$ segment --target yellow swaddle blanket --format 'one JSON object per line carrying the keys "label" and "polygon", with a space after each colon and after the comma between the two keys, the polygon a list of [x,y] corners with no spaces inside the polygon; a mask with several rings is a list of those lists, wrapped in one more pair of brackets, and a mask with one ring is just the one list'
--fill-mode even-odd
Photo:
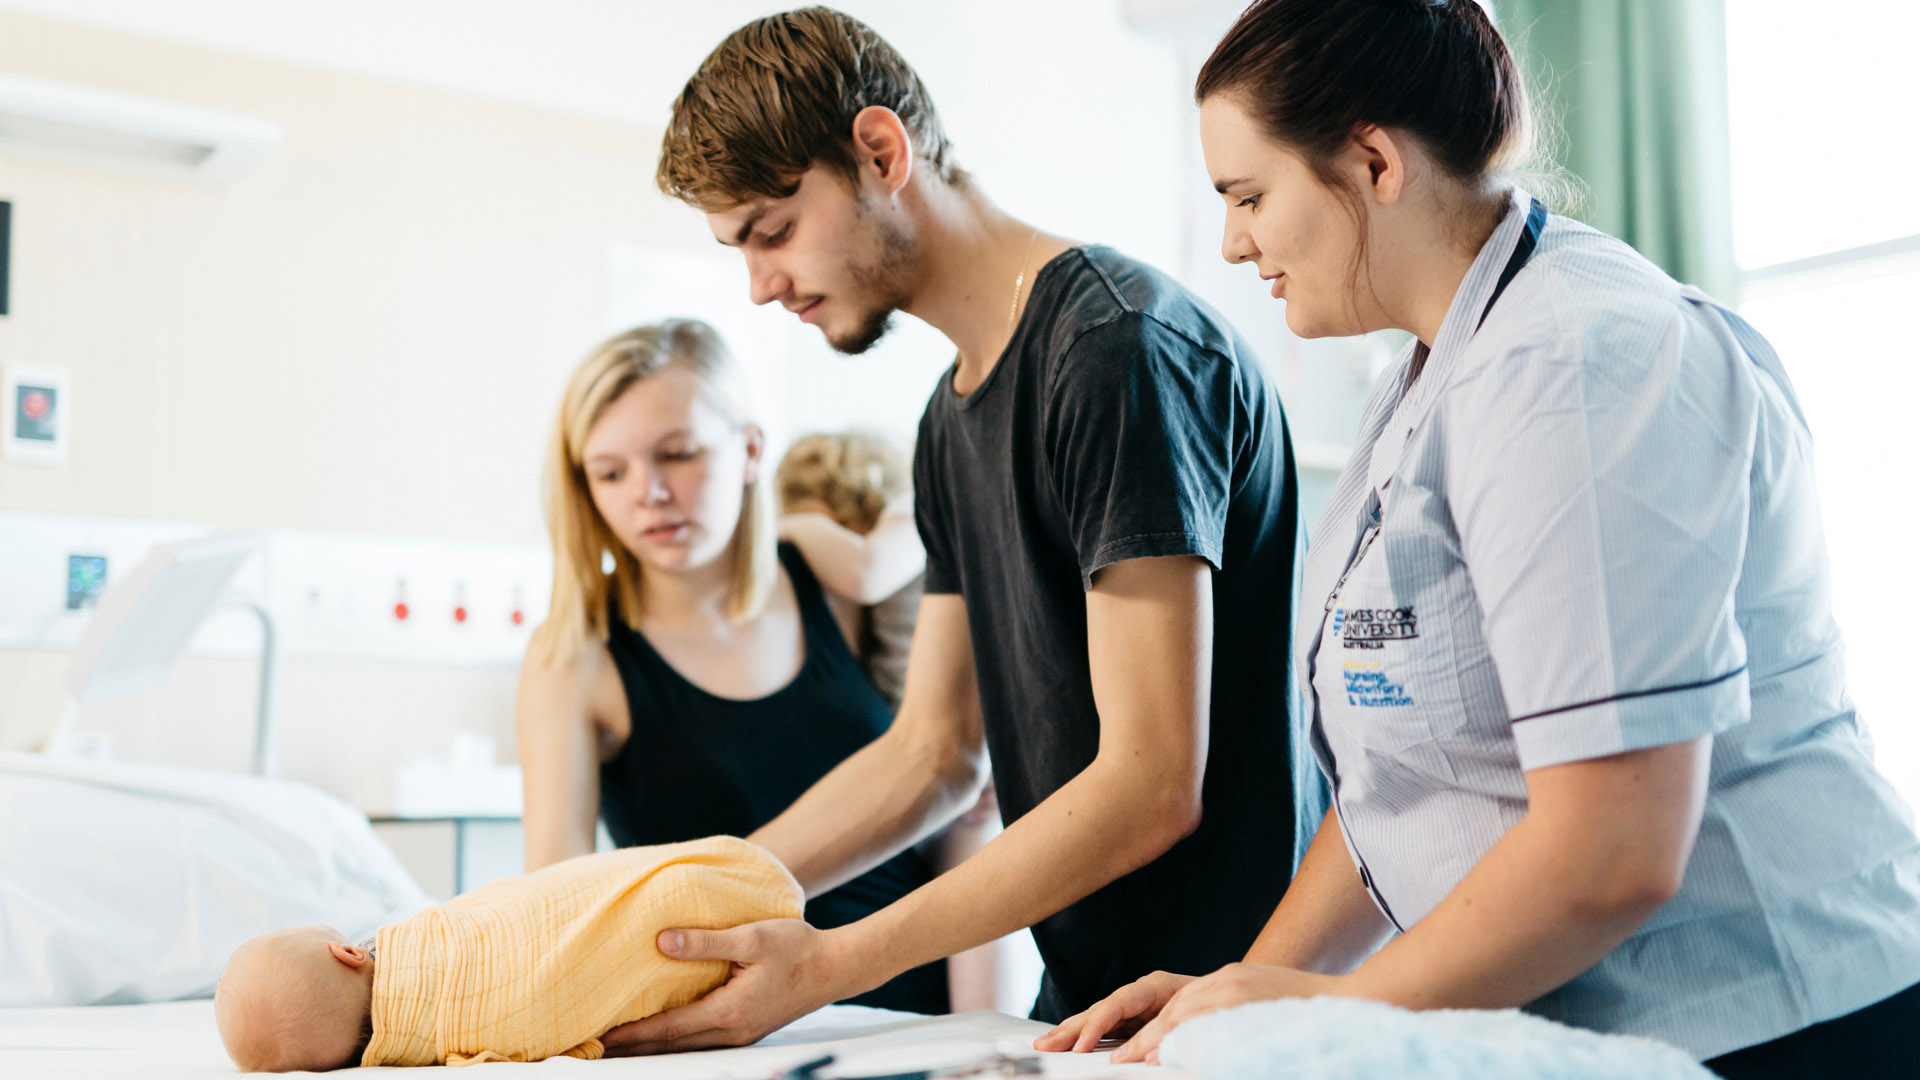
{"label": "yellow swaddle blanket", "polygon": [[632,848],[586,855],[482,887],[378,932],[372,1005],[372,1035],[360,1065],[457,1065],[491,1061],[534,1061],[560,1054],[593,1060],[604,1053],[598,1036],[619,1025],[694,1001],[727,980],[725,961],[671,961],[656,950],[657,933],[673,927],[720,929],[764,919],[802,917],[803,892],[783,866],[763,849],[738,838],[717,837],[678,844]]}

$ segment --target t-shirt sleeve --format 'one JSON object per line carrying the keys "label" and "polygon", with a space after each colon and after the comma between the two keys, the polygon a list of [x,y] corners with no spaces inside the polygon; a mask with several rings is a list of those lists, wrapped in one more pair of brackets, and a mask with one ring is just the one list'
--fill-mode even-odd
{"label": "t-shirt sleeve", "polygon": [[912,471],[913,482],[912,505],[917,529],[926,554],[926,564],[923,592],[927,594],[958,594],[961,590],[948,539],[947,524],[950,517],[950,504],[946,501],[944,489],[932,477],[934,446],[928,423],[923,419],[913,453]]}
{"label": "t-shirt sleeve", "polygon": [[1221,568],[1237,432],[1246,424],[1236,404],[1233,361],[1140,314],[1128,314],[1085,333],[1062,357],[1052,381],[1044,419],[1047,465],[1077,557],[1084,587],[1091,589],[1094,576],[1103,567],[1134,558],[1193,555]]}
{"label": "t-shirt sleeve", "polygon": [[1757,406],[1750,382],[1722,357],[1686,357],[1677,341],[1691,332],[1682,324],[1659,355],[1606,364],[1583,356],[1581,347],[1517,349],[1466,374],[1445,391],[1448,497],[1524,770],[1684,741],[1743,724],[1750,716],[1745,641],[1735,615],[1734,595],[1745,551]]}

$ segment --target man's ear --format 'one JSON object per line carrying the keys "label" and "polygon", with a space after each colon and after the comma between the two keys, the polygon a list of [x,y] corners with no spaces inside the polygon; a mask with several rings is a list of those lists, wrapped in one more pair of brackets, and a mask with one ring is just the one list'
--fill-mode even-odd
{"label": "man's ear", "polygon": [[367,951],[355,946],[336,941],[328,943],[328,950],[337,961],[351,968],[357,969],[363,967],[370,959]]}
{"label": "man's ear", "polygon": [[854,151],[861,164],[862,180],[877,178],[888,197],[897,194],[910,178],[913,164],[913,143],[898,115],[885,106],[868,106],[855,115],[852,128]]}

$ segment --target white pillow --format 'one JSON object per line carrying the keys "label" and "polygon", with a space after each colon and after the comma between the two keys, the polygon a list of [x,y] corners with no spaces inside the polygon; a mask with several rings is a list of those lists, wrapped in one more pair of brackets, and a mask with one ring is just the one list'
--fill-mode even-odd
{"label": "white pillow", "polygon": [[132,1004],[209,996],[230,953],[248,938],[275,929],[314,923],[333,925],[354,941],[431,903],[358,811],[308,785],[202,770],[0,752],[0,1007]]}

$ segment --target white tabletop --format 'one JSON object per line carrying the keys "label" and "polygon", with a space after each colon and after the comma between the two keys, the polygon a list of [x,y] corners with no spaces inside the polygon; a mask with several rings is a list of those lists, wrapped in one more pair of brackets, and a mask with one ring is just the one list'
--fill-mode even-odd
{"label": "white tabletop", "polygon": [[[1030,1042],[1046,1025],[991,1012],[932,1017],[852,1006],[831,1006],[803,1019],[749,1048],[591,1062],[562,1057],[531,1064],[496,1063],[461,1068],[465,1080],[480,1080],[482,1074],[531,1080],[558,1072],[601,1080],[766,1080],[791,1067],[833,1053],[838,1060],[832,1076],[889,1073],[972,1061],[994,1051],[1031,1055]],[[0,1010],[0,1075],[12,1080],[139,1076],[156,1080],[184,1080],[237,1074],[219,1041],[209,1000],[147,1005]],[[1088,1055],[1040,1055],[1045,1075],[1074,1077],[1118,1075],[1171,1078],[1190,1075],[1173,1069],[1110,1065],[1102,1052]]]}

